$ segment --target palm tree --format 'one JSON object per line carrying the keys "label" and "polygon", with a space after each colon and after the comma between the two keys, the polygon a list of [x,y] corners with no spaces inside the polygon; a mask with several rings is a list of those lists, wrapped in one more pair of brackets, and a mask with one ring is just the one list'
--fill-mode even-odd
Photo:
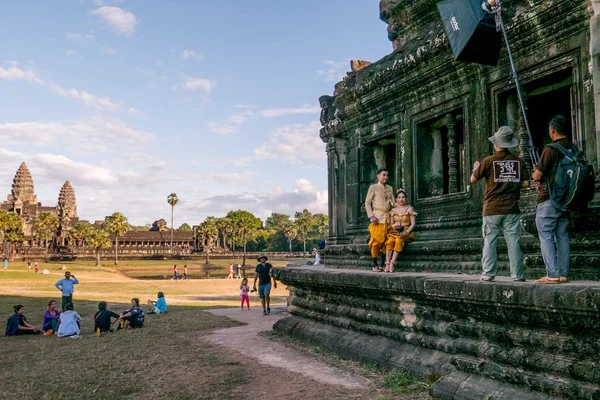
{"label": "palm tree", "polygon": [[237,231],[240,235],[242,240],[243,246],[243,260],[242,265],[245,265],[246,257],[246,253],[247,241],[252,238],[257,229],[261,227],[262,221],[251,213],[247,211],[241,210],[236,211],[231,211],[226,215],[233,221]]}
{"label": "palm tree", "polygon": [[74,243],[77,246],[83,246],[86,236],[94,229],[91,223],[87,221],[83,220],[77,222],[75,226],[68,231],[68,238],[70,243]]}
{"label": "palm tree", "polygon": [[45,262],[49,261],[48,260],[48,240],[52,238],[54,234],[59,225],[59,220],[57,215],[53,213],[45,211],[47,212],[41,212],[38,217],[36,222],[37,230],[37,237],[44,240],[45,254]]}
{"label": "palm tree", "polygon": [[167,201],[170,206],[171,206],[172,210],[171,215],[171,237],[170,250],[172,253],[173,243],[173,232],[174,222],[173,218],[174,210],[175,205],[177,204],[179,200],[176,194],[177,193],[172,193],[167,197]]}
{"label": "palm tree", "polygon": [[123,236],[127,232],[132,229],[130,225],[129,226],[128,220],[123,214],[119,212],[115,212],[110,216],[106,217],[103,227],[107,232],[115,236],[115,258],[114,265],[118,265],[118,243],[119,237]]}
{"label": "palm tree", "polygon": [[217,226],[217,219],[214,217],[207,217],[207,219],[200,224],[198,229],[198,233],[202,236],[203,244],[204,249],[206,258],[204,263],[209,264],[209,254],[215,240],[218,240],[219,232]]}
{"label": "palm tree", "polygon": [[100,266],[100,249],[110,247],[111,245],[111,241],[109,235],[106,231],[93,229],[86,235],[85,240],[87,244],[95,249],[96,257],[96,266]]}
{"label": "palm tree", "polygon": [[216,222],[217,227],[221,233],[223,241],[223,248],[226,253],[227,250],[227,234],[228,232],[232,232],[233,228],[232,225],[232,221],[227,217],[221,217],[223,218],[218,218]]}
{"label": "palm tree", "polygon": [[289,243],[289,252],[292,253],[292,242],[298,235],[298,231],[296,227],[293,223],[290,222],[284,231],[284,234]]}
{"label": "palm tree", "polygon": [[14,255],[14,244],[19,244],[25,242],[25,236],[23,230],[23,221],[20,215],[14,212],[9,212],[2,210],[4,211],[0,211],[0,234],[5,246],[5,255],[11,262]]}
{"label": "palm tree", "polygon": [[313,229],[314,223],[314,217],[306,208],[301,212],[296,212],[294,218],[294,222],[296,226],[298,238],[303,241],[304,245],[303,253],[306,254],[306,242],[310,235]]}

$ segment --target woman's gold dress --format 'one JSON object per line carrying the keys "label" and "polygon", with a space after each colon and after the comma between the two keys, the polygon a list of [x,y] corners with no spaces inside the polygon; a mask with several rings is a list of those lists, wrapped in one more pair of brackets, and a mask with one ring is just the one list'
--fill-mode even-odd
{"label": "woman's gold dress", "polygon": [[[412,232],[407,235],[401,236],[400,232],[394,228],[389,228],[386,246],[386,250],[401,253],[406,243],[412,241],[415,236]],[[402,225],[405,231],[411,226],[411,216],[416,216],[417,214],[412,206],[407,206],[403,209],[399,210],[396,206],[390,212],[392,225],[398,223]]]}

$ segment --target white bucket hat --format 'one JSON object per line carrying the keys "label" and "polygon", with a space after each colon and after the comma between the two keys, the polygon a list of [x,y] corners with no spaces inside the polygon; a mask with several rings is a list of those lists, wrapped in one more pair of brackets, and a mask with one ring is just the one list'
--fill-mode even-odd
{"label": "white bucket hat", "polygon": [[497,147],[506,149],[515,147],[519,144],[518,140],[514,136],[514,132],[510,127],[506,126],[501,126],[498,130],[493,136],[489,137],[490,142],[491,142]]}

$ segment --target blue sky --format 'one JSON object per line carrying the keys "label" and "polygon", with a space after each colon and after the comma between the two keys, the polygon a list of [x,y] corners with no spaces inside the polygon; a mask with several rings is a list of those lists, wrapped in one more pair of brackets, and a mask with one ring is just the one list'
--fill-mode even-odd
{"label": "blue sky", "polygon": [[327,180],[325,147],[319,138],[319,95],[332,93],[334,84],[349,70],[349,59],[377,60],[391,51],[385,24],[378,19],[378,0],[311,0],[164,0],[66,0],[58,2],[28,1],[14,2],[4,9],[0,32],[4,39],[0,44],[0,172],[4,195],[9,195],[12,179],[21,161],[25,161],[31,170],[38,198],[44,205],[55,205],[61,184],[69,178],[75,190],[80,218],[94,221],[119,210],[137,225],[170,216],[166,196],[175,191],[180,198],[175,223],[197,224],[210,215],[221,216],[231,209],[247,209],[263,219],[272,212],[289,213],[306,208],[314,212],[326,212]]}

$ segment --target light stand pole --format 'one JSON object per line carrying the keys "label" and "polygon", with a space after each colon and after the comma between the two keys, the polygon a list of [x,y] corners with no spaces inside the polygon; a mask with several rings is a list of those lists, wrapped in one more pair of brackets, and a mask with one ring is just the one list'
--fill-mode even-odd
{"label": "light stand pole", "polygon": [[539,160],[538,152],[534,145],[528,120],[526,108],[514,61],[512,54],[510,45],[505,27],[503,22],[502,13],[502,0],[487,0],[483,2],[482,7],[484,11],[495,14],[497,30],[502,32],[505,41],[511,68],[512,76],[515,82],[517,92],[528,136],[529,153],[533,167],[537,164]]}

